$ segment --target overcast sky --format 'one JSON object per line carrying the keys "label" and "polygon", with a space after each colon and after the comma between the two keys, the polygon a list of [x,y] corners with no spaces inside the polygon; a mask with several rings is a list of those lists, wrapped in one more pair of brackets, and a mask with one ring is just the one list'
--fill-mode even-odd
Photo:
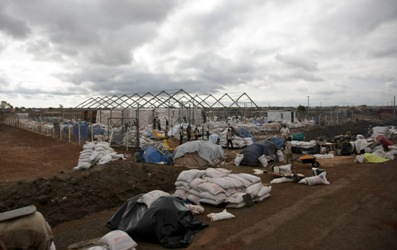
{"label": "overcast sky", "polygon": [[193,94],[228,94],[235,98],[245,92],[258,106],[296,106],[301,105],[320,106],[343,105],[393,105],[397,90],[397,0],[391,0],[234,0],[97,0],[93,1],[71,0],[0,0],[0,100],[4,100],[16,107],[74,107],[91,97],[151,92],[180,89]]}

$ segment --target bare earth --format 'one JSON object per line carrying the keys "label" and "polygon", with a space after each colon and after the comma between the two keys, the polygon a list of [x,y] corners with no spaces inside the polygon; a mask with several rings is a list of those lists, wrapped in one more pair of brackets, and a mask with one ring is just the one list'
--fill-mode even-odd
{"label": "bare earth", "polygon": [[[211,222],[205,215],[214,212],[220,212],[225,208],[220,206],[204,205],[205,212],[197,217],[210,226],[197,233],[192,243],[187,249],[352,249],[397,249],[397,160],[379,164],[372,163],[354,164],[355,155],[319,160],[331,184],[312,186],[294,183],[272,184],[271,197],[251,207],[227,210],[237,217],[233,219]],[[180,172],[187,169],[172,166],[136,163],[132,157],[124,161],[120,160],[101,166],[96,166],[88,170],[75,172],[71,169],[76,166],[81,147],[11,127],[0,125],[0,212],[32,204],[43,214],[52,227],[57,249],[82,249],[84,245],[89,246],[88,242],[103,236],[110,230],[104,225],[116,211],[128,198],[157,189],[173,193],[175,181]],[[232,163],[238,150],[225,151],[228,155],[227,163],[219,167],[230,169],[234,173],[243,172],[253,174],[253,167],[235,167]],[[311,164],[296,163],[297,171],[307,176],[312,176]],[[161,245],[137,241],[139,249],[162,249]],[[269,184],[273,177],[266,173],[261,176],[263,184]],[[274,165],[283,165],[277,161]]]}

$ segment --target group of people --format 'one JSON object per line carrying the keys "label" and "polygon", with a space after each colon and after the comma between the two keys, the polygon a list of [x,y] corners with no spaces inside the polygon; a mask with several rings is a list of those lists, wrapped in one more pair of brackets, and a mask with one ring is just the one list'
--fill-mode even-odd
{"label": "group of people", "polygon": [[[189,141],[191,140],[191,137],[193,133],[195,140],[199,140],[197,139],[201,136],[203,136],[200,132],[197,126],[195,128],[192,133],[192,127],[191,129],[190,123],[186,129],[186,140]],[[184,143],[183,142],[184,136],[185,136],[185,132],[183,127],[180,127],[179,132],[180,144]]]}
{"label": "group of people", "polygon": [[[192,130],[192,129],[190,125],[191,124],[189,124],[186,129],[186,133],[183,127],[180,127],[179,132],[179,136],[180,144],[182,144],[186,134],[186,140],[188,141],[192,140],[191,139],[192,134],[194,135],[196,141],[197,140],[198,140],[201,135],[204,139],[204,128],[202,129],[203,133],[200,132],[197,126],[195,128],[192,133]],[[227,130],[226,139],[226,145],[228,149],[232,149],[233,147],[234,131],[233,127],[229,127]],[[208,140],[210,135],[209,131],[208,130],[206,133],[207,137]],[[217,143],[218,145],[219,143],[219,137]]]}

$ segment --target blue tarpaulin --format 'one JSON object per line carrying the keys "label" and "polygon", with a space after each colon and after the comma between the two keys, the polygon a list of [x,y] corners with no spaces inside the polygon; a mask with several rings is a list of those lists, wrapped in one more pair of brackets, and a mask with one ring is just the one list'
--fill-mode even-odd
{"label": "blue tarpaulin", "polygon": [[269,139],[277,146],[277,150],[278,149],[284,148],[285,140],[282,138],[276,137],[271,138]]}
{"label": "blue tarpaulin", "polygon": [[257,142],[256,141],[254,137],[255,136],[252,136],[249,132],[249,131],[244,128],[240,128],[236,131],[235,132],[236,134],[241,137],[245,138],[249,137],[252,138],[253,143]]}
{"label": "blue tarpaulin", "polygon": [[144,152],[143,158],[145,159],[145,162],[150,163],[162,163],[171,164],[173,155],[170,152],[167,156],[163,154],[157,149],[149,146]]}

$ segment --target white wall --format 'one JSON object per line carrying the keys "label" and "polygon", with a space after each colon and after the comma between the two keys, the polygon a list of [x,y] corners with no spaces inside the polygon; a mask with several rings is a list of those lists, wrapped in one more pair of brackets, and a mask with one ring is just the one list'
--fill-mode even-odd
{"label": "white wall", "polygon": [[292,122],[296,121],[295,112],[291,111],[267,111],[267,119],[272,121],[283,122],[281,121],[288,122]]}

